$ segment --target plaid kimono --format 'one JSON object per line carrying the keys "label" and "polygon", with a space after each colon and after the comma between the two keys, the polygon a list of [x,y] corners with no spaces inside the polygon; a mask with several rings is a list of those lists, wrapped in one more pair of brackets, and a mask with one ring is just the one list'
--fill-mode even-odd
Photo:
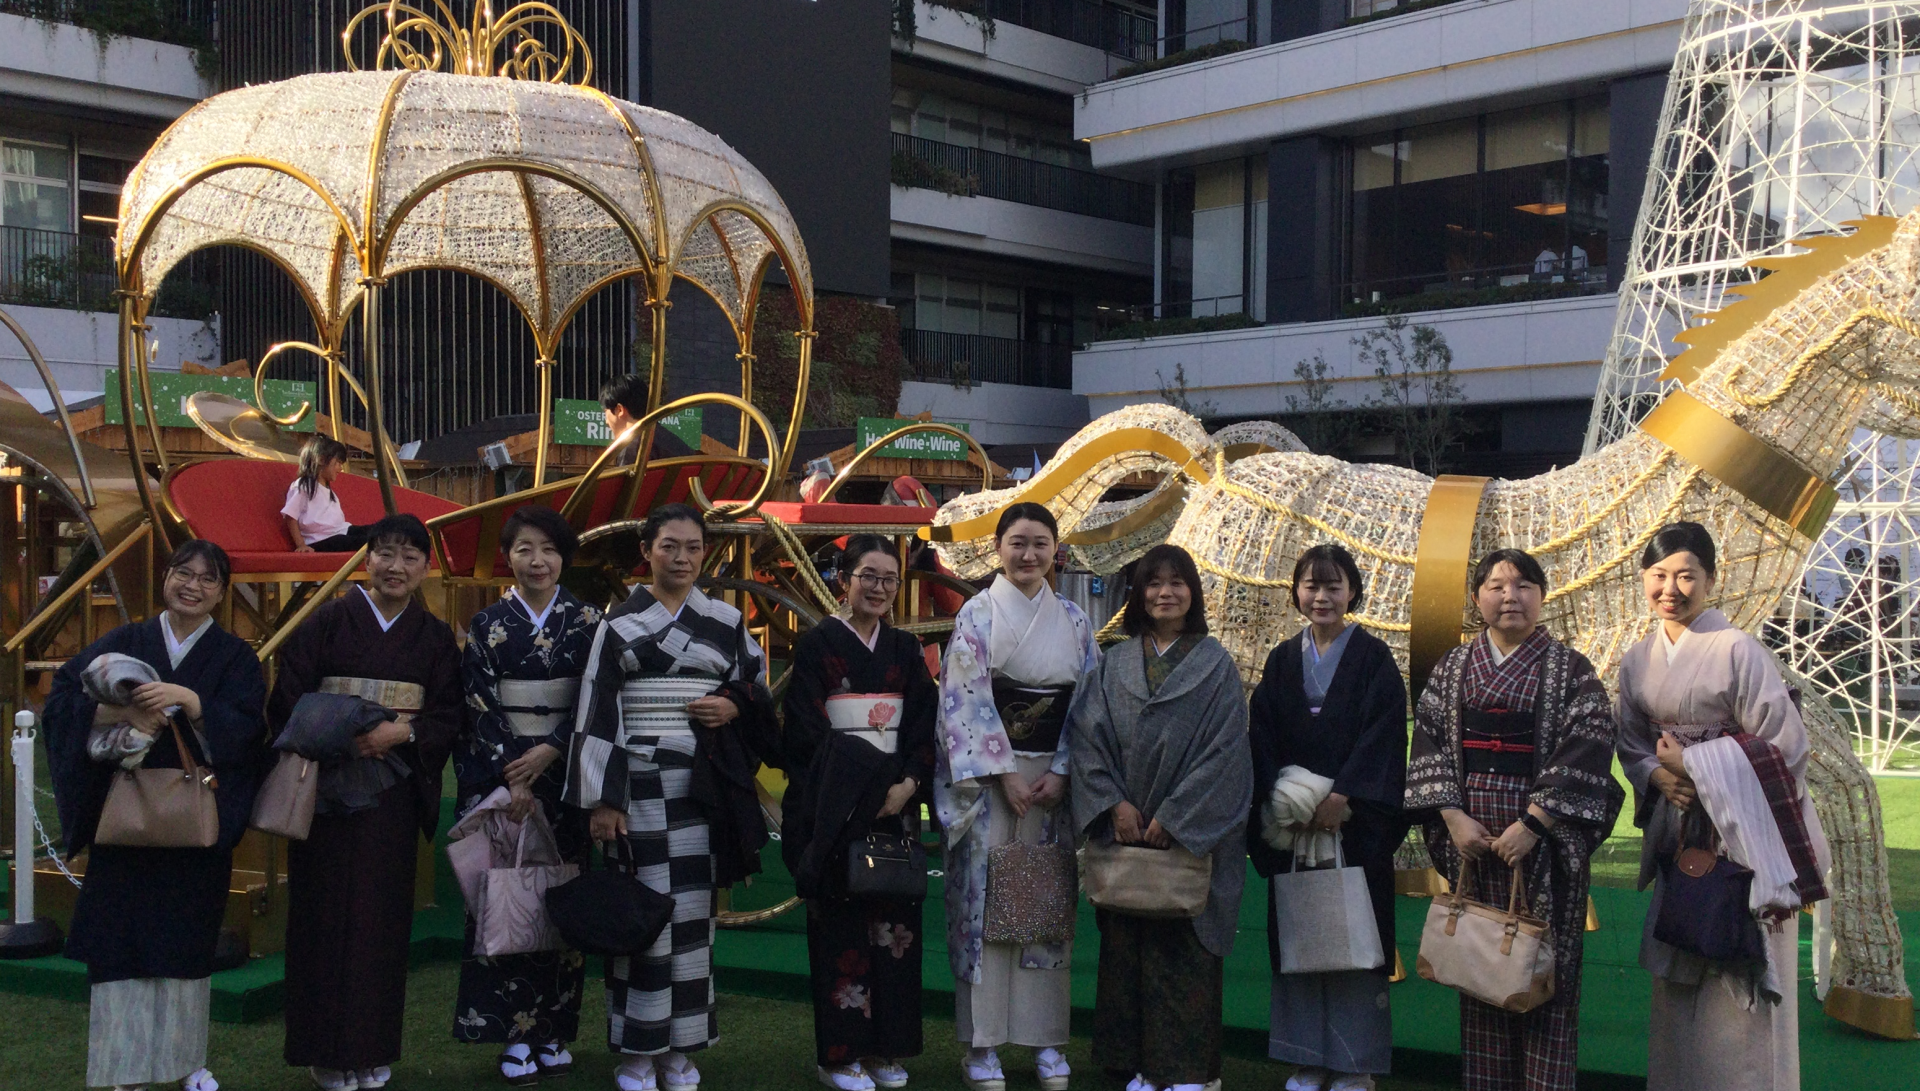
{"label": "plaid kimono", "polygon": [[[678,615],[668,612],[643,585],[601,623],[584,672],[569,757],[565,802],[582,808],[615,807],[627,813],[628,843],[641,882],[675,899],[673,920],[646,953],[607,960],[609,1046],[616,1052],[635,1054],[686,1053],[718,1041],[711,968],[716,886],[740,865],[717,864],[717,852],[735,848],[721,820],[757,821],[757,805],[751,804],[751,775],[758,762],[746,740],[771,719],[765,660],[737,608],[692,589]],[[712,681],[709,691],[731,698],[740,708],[740,718],[718,729],[695,728],[696,733],[632,733],[621,694],[635,679],[675,675]],[[742,776],[754,814],[743,818],[715,805],[714,792],[700,790],[720,779],[717,794],[737,796]],[[741,832],[765,840],[764,826]]]}
{"label": "plaid kimono", "polygon": [[[1548,1004],[1520,1015],[1461,996],[1463,1087],[1468,1091],[1573,1091],[1577,1056],[1577,1019],[1590,857],[1611,830],[1625,794],[1611,775],[1614,723],[1606,691],[1586,658],[1539,629],[1498,664],[1485,634],[1445,655],[1436,666],[1416,706],[1405,803],[1411,817],[1421,821],[1436,868],[1457,883],[1460,861],[1439,811],[1460,807],[1497,836],[1536,803],[1557,822],[1526,863],[1528,912],[1549,923],[1555,956],[1555,996]],[[1463,771],[1463,708],[1535,714],[1533,777]],[[1510,871],[1496,859],[1477,865],[1471,898],[1504,905],[1509,895]]]}

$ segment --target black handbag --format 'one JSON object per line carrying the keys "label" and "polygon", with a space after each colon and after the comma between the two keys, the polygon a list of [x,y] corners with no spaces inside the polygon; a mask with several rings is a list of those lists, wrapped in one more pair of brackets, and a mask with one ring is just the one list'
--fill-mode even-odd
{"label": "black handbag", "polygon": [[[547,890],[545,900],[549,917],[569,947],[590,955],[631,956],[647,950],[671,921],[675,904],[670,896],[649,888],[636,877],[630,846],[624,836],[615,842],[619,851],[607,850],[605,870],[584,870],[575,878]],[[625,869],[615,866],[615,855],[624,856]]]}
{"label": "black handbag", "polygon": [[1715,852],[1710,826],[1705,847],[1687,845],[1686,829],[1694,825],[1692,812],[1684,818],[1679,850],[1660,862],[1662,901],[1655,923],[1654,938],[1675,948],[1712,961],[1727,963],[1763,963],[1767,953],[1760,927],[1748,904],[1754,872]]}
{"label": "black handbag", "polygon": [[915,833],[911,831],[899,834],[872,833],[850,844],[847,851],[846,893],[852,899],[904,901],[922,901],[928,896],[928,865],[926,853]]}

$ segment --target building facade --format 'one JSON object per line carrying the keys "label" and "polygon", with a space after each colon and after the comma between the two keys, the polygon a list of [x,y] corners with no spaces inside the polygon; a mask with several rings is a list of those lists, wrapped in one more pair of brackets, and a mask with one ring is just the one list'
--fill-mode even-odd
{"label": "building facade", "polygon": [[[1094,414],[1176,393],[1220,419],[1282,416],[1380,401],[1377,334],[1392,318],[1439,331],[1450,350],[1461,405],[1455,454],[1439,469],[1520,476],[1577,458],[1615,314],[1617,288],[1650,157],[1662,97],[1687,7],[1685,0],[1569,4],[1558,0],[1307,0],[1191,0],[1161,4],[1163,55],[1155,70],[1099,83],[1076,101],[1075,130],[1096,170],[1157,186],[1153,306],[1148,320],[1076,353],[1075,386]],[[1347,436],[1343,455],[1395,458],[1392,436]]]}

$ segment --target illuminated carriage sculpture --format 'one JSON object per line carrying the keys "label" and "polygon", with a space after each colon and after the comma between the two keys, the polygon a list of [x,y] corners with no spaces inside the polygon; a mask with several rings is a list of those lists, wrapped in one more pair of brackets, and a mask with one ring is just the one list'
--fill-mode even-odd
{"label": "illuminated carriage sculpture", "polygon": [[[193,107],[163,134],[125,183],[114,250],[119,286],[120,404],[152,408],[146,316],[164,276],[194,251],[230,245],[260,253],[293,281],[313,320],[315,339],[274,345],[255,372],[255,406],[203,392],[187,408],[203,429],[236,452],[286,463],[300,440],[289,431],[317,406],[276,418],[264,398],[264,381],[276,358],[293,349],[319,356],[329,428],[341,438],[351,395],[363,405],[382,507],[426,516],[448,621],[457,626],[455,588],[499,586],[509,578],[494,543],[506,515],[529,502],[557,507],[596,545],[626,532],[654,503],[685,499],[706,508],[728,569],[708,584],[749,608],[765,636],[783,644],[834,606],[808,551],[850,529],[881,529],[902,538],[931,513],[904,509],[878,526],[786,525],[764,503],[786,476],[805,411],[813,338],[812,270],[792,215],[766,178],[718,137],[677,116],[614,98],[588,85],[593,65],[582,38],[547,3],[517,3],[497,16],[480,0],[464,24],[442,0],[432,14],[398,2],[365,8],[341,35],[352,72],[312,75],[220,93]],[[441,268],[475,275],[505,294],[528,324],[537,352],[538,419],[533,488],[464,508],[408,489],[405,469],[385,429],[381,289],[394,275]],[[101,472],[113,455],[77,437],[62,409],[58,429],[0,389],[0,453],[37,476],[80,517],[88,542],[49,598],[4,643],[8,701],[17,700],[27,652],[44,644],[97,579],[114,579],[123,618],[151,610],[155,560],[184,537],[206,529],[261,468],[241,459],[188,461],[170,457],[154,412],[122,414],[128,474]],[[573,316],[599,290],[637,280],[652,322],[648,413],[581,476],[548,483],[555,351]],[[669,292],[676,278],[700,288],[725,314],[738,340],[739,394],[704,393],[663,405]],[[784,274],[798,320],[798,374],[784,431],[754,406],[754,315],[774,266]],[[357,570],[360,557],[287,571],[231,547],[238,581],[289,588],[309,582],[278,614],[252,607],[262,659]],[[737,449],[613,467],[617,449],[631,443],[644,453],[656,421],[693,404],[740,414]],[[966,441],[986,473],[986,455],[969,436],[941,425],[910,425],[855,458],[856,464],[905,431],[940,430]],[[349,367],[350,324],[357,319],[361,376]],[[791,907],[792,900],[732,921],[759,919]],[[599,591],[623,593],[611,568]],[[251,497],[262,508],[275,506],[279,492]],[[40,369],[57,406],[63,402],[46,367]],[[841,505],[840,515],[883,514]]]}

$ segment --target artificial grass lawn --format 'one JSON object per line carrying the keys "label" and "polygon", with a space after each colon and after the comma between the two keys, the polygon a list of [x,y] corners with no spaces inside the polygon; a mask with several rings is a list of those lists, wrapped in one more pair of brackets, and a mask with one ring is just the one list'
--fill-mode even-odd
{"label": "artificial grass lawn", "polygon": [[[811,1007],[805,1004],[723,994],[720,999],[721,1044],[697,1055],[705,1087],[717,1089],[800,1089],[819,1087],[814,1074]],[[461,1045],[449,1036],[458,969],[455,963],[440,961],[410,974],[405,1033],[406,1056],[394,1069],[393,1091],[455,1091],[504,1086],[493,1063],[498,1047]],[[0,994],[0,1027],[8,1028],[6,1048],[0,1051],[0,1087],[14,1091],[79,1091],[84,1083],[88,1009],[84,1004]],[[313,1086],[303,1070],[288,1069],[281,1061],[282,1021],[276,1018],[252,1024],[212,1024],[209,1048],[212,1072],[229,1091],[302,1091]],[[590,979],[582,1013],[582,1040],[574,1045],[576,1068],[568,1078],[544,1082],[550,1088],[601,1091],[612,1088],[615,1059],[604,1047],[605,992]],[[907,1063],[914,1088],[961,1091],[953,1020],[931,1017],[926,1020],[926,1054]],[[1222,1082],[1230,1088],[1278,1088],[1290,1069],[1261,1058],[1228,1056]],[[1076,1066],[1075,1087],[1090,1089],[1108,1086],[1090,1062],[1088,1040],[1076,1036],[1067,1051]],[[1003,1055],[1010,1091],[1034,1088],[1029,1050],[1010,1047]],[[1385,1091],[1434,1091],[1454,1085],[1452,1080],[1397,1077],[1379,1081]]]}

